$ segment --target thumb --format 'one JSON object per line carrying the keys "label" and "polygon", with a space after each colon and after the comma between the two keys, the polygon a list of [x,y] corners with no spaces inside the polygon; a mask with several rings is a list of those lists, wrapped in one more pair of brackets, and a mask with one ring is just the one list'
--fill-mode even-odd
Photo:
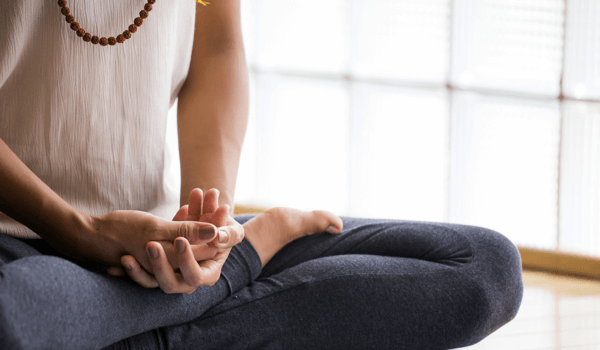
{"label": "thumb", "polygon": [[208,223],[204,223],[189,221],[182,222],[173,222],[174,235],[171,237],[173,241],[178,237],[183,237],[187,239],[190,244],[198,244],[207,243],[213,240],[217,233],[217,228],[213,225]]}

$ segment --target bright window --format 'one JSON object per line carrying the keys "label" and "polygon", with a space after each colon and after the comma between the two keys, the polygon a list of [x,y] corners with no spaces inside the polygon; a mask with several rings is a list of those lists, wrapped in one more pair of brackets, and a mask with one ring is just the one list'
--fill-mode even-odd
{"label": "bright window", "polygon": [[324,0],[315,3],[291,0],[244,0],[243,5],[243,30],[251,81],[250,125],[243,151],[235,202],[266,206],[290,206],[305,209],[326,209],[341,215],[412,220],[442,221],[483,226],[502,232],[518,245],[600,256],[600,2],[593,0]]}

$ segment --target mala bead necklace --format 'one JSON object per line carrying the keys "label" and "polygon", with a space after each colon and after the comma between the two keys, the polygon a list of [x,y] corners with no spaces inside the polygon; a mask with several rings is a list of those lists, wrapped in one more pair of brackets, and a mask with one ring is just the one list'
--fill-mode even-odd
{"label": "mala bead necklace", "polygon": [[[93,44],[99,44],[103,46],[109,45],[113,46],[117,43],[122,43],[126,40],[131,38],[132,34],[136,32],[138,27],[143,24],[143,20],[147,18],[152,8],[152,6],[157,0],[147,0],[143,10],[140,11],[140,16],[134,19],[134,23],[129,26],[122,34],[117,35],[117,37],[110,37],[108,38],[104,37],[100,38],[97,36],[86,32],[75,20],[74,16],[70,14],[70,10],[67,6],[67,0],[58,0],[58,4],[61,9],[61,12],[66,18],[67,23],[69,23],[72,30],[76,31],[77,36],[81,37],[86,42],[90,42]],[[200,0],[196,0],[197,2],[205,6],[210,3]]]}
{"label": "mala bead necklace", "polygon": [[67,0],[59,0],[58,4],[61,9],[61,12],[66,18],[67,23],[69,23],[72,30],[76,31],[77,36],[81,37],[86,42],[90,42],[93,44],[99,44],[103,46],[109,45],[113,46],[117,43],[122,43],[126,40],[131,38],[132,34],[136,32],[139,26],[143,25],[143,20],[147,18],[152,8],[152,6],[157,0],[147,0],[147,2],[144,6],[144,9],[139,12],[140,16],[134,19],[134,23],[129,26],[122,34],[117,35],[117,37],[110,37],[108,38],[104,37],[100,38],[97,36],[86,32],[75,20],[74,16],[70,14],[70,10],[67,6]]}

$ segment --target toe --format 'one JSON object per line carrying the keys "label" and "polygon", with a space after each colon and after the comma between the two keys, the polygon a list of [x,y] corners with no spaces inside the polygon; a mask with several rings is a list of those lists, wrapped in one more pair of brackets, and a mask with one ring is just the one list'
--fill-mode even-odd
{"label": "toe", "polygon": [[315,221],[317,225],[316,232],[328,232],[334,234],[341,232],[343,228],[343,223],[340,217],[328,211],[320,210],[316,210],[312,212],[316,219]]}

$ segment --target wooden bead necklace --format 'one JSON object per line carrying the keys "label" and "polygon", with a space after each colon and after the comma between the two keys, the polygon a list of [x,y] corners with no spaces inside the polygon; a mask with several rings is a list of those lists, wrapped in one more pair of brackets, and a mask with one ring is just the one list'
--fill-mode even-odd
{"label": "wooden bead necklace", "polygon": [[147,18],[152,8],[152,6],[157,0],[147,0],[143,10],[140,11],[140,16],[134,19],[134,23],[129,26],[122,34],[117,35],[117,37],[110,37],[108,38],[104,37],[100,38],[97,36],[86,32],[75,20],[74,16],[70,14],[70,10],[67,6],[67,0],[58,0],[58,4],[61,9],[61,12],[66,18],[67,23],[69,23],[72,30],[76,31],[77,36],[81,37],[86,42],[90,42],[93,44],[99,44],[103,46],[109,45],[113,46],[117,43],[122,43],[127,39],[131,38],[132,34],[136,32],[138,27],[143,24],[143,19]]}

